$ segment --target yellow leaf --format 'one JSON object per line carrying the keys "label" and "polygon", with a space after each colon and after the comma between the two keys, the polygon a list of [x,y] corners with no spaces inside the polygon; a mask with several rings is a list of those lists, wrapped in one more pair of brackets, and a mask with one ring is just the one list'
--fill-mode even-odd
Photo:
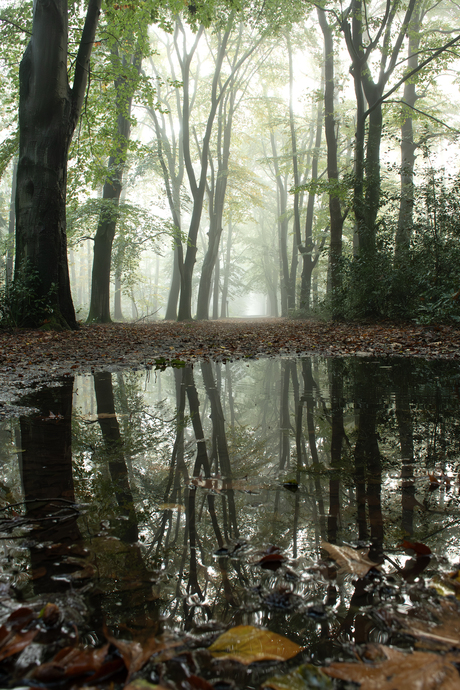
{"label": "yellow leaf", "polygon": [[289,659],[299,653],[303,649],[287,638],[267,630],[262,630],[252,626],[241,625],[230,629],[218,637],[216,641],[210,646],[209,650],[213,656],[222,659],[232,659],[246,665],[263,660],[272,660],[283,661]]}

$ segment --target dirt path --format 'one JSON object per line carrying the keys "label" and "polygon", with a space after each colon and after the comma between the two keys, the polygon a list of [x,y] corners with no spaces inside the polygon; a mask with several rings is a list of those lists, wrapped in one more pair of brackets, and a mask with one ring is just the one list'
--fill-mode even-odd
{"label": "dirt path", "polygon": [[447,326],[422,326],[386,324],[349,324],[282,319],[228,320],[186,323],[158,322],[150,324],[116,324],[100,326],[82,326],[79,331],[59,333],[21,330],[0,332],[0,415],[7,412],[8,405],[35,382],[44,382],[61,375],[72,375],[104,369],[115,370],[150,367],[177,359],[190,363],[206,358],[222,361],[275,355],[294,356],[317,354],[324,356],[395,356],[452,359],[460,359],[460,329]]}

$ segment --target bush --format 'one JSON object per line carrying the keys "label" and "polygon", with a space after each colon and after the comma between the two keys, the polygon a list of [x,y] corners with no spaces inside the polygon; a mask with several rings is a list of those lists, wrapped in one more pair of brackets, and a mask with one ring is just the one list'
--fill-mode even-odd
{"label": "bush", "polygon": [[45,325],[53,319],[53,297],[56,293],[56,286],[52,285],[46,296],[39,296],[39,287],[40,283],[38,272],[26,264],[16,276],[13,282],[0,288],[0,327],[4,328],[33,326],[38,323]]}
{"label": "bush", "polygon": [[396,212],[389,211],[379,230],[376,252],[371,259],[367,257],[345,258],[343,264],[343,294],[344,316],[348,319],[379,318],[414,320],[418,323],[460,321],[460,178],[451,180],[429,171],[425,183],[417,191],[411,245],[403,263],[397,265],[394,258],[394,239],[396,228]]}

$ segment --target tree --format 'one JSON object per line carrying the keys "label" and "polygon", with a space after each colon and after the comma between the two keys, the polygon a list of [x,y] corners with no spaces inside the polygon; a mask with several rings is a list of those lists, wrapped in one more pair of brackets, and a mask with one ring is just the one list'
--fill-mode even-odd
{"label": "tree", "polygon": [[[340,19],[340,27],[344,35],[352,64],[351,68],[354,84],[357,107],[356,120],[354,191],[353,207],[357,228],[360,249],[364,257],[370,259],[374,256],[376,247],[376,224],[381,192],[380,161],[380,150],[383,123],[382,102],[385,87],[395,69],[401,49],[417,0],[409,0],[404,16],[393,40],[394,29],[401,3],[390,0],[386,1],[382,18],[378,22],[376,16],[370,24],[366,0],[352,0]],[[371,62],[377,48],[381,51],[376,77]]]}
{"label": "tree", "polygon": [[[217,159],[217,170],[211,151],[209,157],[210,178],[206,185],[208,200],[209,219],[208,242],[201,271],[197,302],[197,319],[208,319],[212,274],[217,260],[223,227],[223,217],[227,191],[233,122],[238,108],[245,96],[252,80],[266,56],[266,52],[253,62],[247,59],[260,42],[260,38],[256,44],[244,49],[243,34],[244,25],[240,23],[233,45],[227,51],[227,58],[230,63],[230,80],[224,95],[220,100],[217,118],[217,139],[215,149],[215,155]],[[215,303],[217,308],[218,289],[215,289]],[[219,288],[217,279],[215,288]]]}
{"label": "tree", "polygon": [[338,150],[336,130],[334,99],[335,89],[333,32],[327,20],[325,11],[318,6],[317,10],[319,23],[324,37],[324,61],[325,66],[324,85],[324,105],[325,111],[324,122],[327,147],[327,171],[329,186],[330,261],[332,317],[338,319],[341,315],[342,268],[342,232],[346,213],[342,215],[339,193]]}
{"label": "tree", "polygon": [[[70,144],[81,111],[88,79],[90,59],[101,7],[101,0],[90,0],[75,62],[73,85],[70,86],[67,68],[69,59],[68,44],[68,8],[66,0],[58,0],[54,3],[37,0],[34,6],[32,34],[21,62],[19,73],[20,86],[19,109],[19,156],[17,174],[16,213],[16,242],[15,281],[24,278],[32,282],[37,299],[43,302],[53,326],[68,328],[78,328],[71,295],[67,256],[66,207],[67,158]],[[44,314],[37,312],[29,315],[24,304],[22,318],[24,324],[36,327],[42,325]]]}
{"label": "tree", "polygon": [[131,111],[133,96],[138,84],[142,61],[142,47],[139,41],[129,41],[121,56],[118,41],[112,47],[113,69],[116,75],[114,82],[117,119],[116,130],[107,169],[107,176],[104,184],[101,208],[97,230],[94,239],[94,252],[90,309],[87,321],[105,323],[110,322],[110,282],[112,247],[117,225],[118,215],[117,210],[119,205],[131,129]]}

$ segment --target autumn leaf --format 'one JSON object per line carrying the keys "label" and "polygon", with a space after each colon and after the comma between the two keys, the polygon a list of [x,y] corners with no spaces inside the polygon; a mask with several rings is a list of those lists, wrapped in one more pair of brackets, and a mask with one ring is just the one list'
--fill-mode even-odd
{"label": "autumn leaf", "polygon": [[151,683],[146,680],[142,679],[137,679],[124,686],[124,690],[170,690],[167,688],[165,686]]}
{"label": "autumn leaf", "polygon": [[1,661],[21,651],[30,644],[37,634],[38,630],[32,630],[24,633],[12,631],[9,631],[3,624],[0,628],[0,661]]}
{"label": "autumn leaf", "polygon": [[298,667],[289,673],[284,675],[274,676],[268,679],[263,684],[262,688],[270,688],[273,690],[307,690],[310,688],[318,690],[332,690],[333,686],[331,681],[319,668],[309,664],[305,664]]}
{"label": "autumn leaf", "polygon": [[248,665],[257,661],[268,660],[284,661],[298,654],[302,648],[288,639],[273,632],[250,626],[241,625],[232,628],[220,635],[208,649],[214,657],[221,659],[233,659],[243,664]]}
{"label": "autumn leaf", "polygon": [[118,649],[123,659],[123,661],[128,671],[127,683],[133,674],[140,670],[153,654],[179,645],[180,642],[171,640],[167,641],[158,639],[153,637],[142,643],[137,641],[127,641],[116,638],[109,634],[105,627],[104,632],[106,639]]}
{"label": "autumn leaf", "polygon": [[421,556],[431,555],[431,551],[429,547],[422,543],[418,542],[411,542],[404,540],[400,545],[405,551],[412,555],[412,551],[417,558]]}
{"label": "autumn leaf", "polygon": [[369,549],[356,549],[346,546],[336,546],[327,542],[323,541],[321,545],[323,549],[327,551],[331,558],[335,560],[340,567],[339,574],[344,572],[354,574],[361,578],[367,574],[372,567],[378,569],[378,564],[370,560],[367,555]]}
{"label": "autumn leaf", "polygon": [[375,645],[374,650],[379,652],[383,657],[383,661],[377,663],[357,662],[335,662],[321,670],[331,677],[360,684],[360,690],[457,690],[460,686],[460,677],[454,662],[460,662],[460,657],[451,655],[443,656],[427,652],[404,653],[382,645]]}
{"label": "autumn leaf", "polygon": [[416,638],[422,641],[426,641],[448,649],[453,647],[460,648],[460,614],[459,607],[456,601],[452,600],[446,600],[441,602],[441,608],[426,606],[424,612],[430,612],[438,620],[437,624],[426,620],[422,620],[412,617],[395,614],[390,618],[401,626],[403,632]]}
{"label": "autumn leaf", "polygon": [[97,672],[102,665],[107,654],[109,645],[108,644],[97,650],[78,647],[66,647],[60,650],[55,656],[52,661],[42,664],[33,670],[32,677],[45,683],[56,682],[66,678],[87,674],[91,672]]}

